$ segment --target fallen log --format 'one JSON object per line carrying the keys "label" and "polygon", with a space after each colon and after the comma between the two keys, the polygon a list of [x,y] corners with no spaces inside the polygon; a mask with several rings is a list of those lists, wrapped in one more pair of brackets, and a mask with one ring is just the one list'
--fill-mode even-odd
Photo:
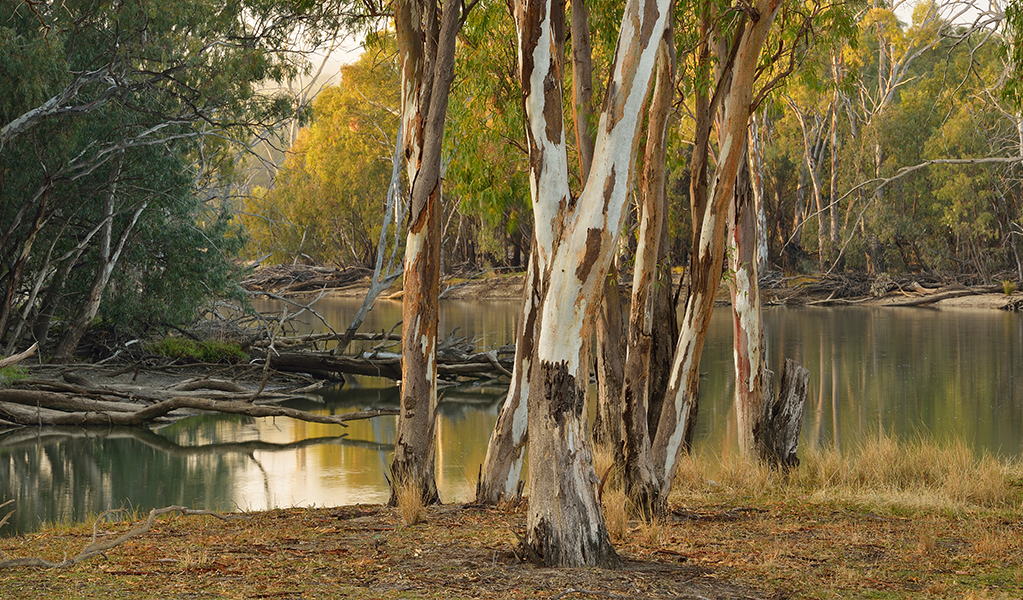
{"label": "fallen log", "polygon": [[16,364],[24,359],[32,356],[36,351],[38,347],[38,343],[33,343],[33,345],[23,352],[4,358],[0,358],[0,368],[4,368]]}
{"label": "fallen log", "polygon": [[[0,417],[17,424],[28,426],[53,425],[118,425],[133,426],[142,425],[180,409],[190,409],[258,417],[287,417],[305,421],[346,426],[347,421],[366,419],[381,416],[398,414],[398,409],[379,409],[346,413],[338,415],[322,415],[287,407],[259,405],[238,401],[219,401],[210,399],[178,396],[132,412],[79,410],[71,413],[30,404],[23,404],[0,400]],[[13,390],[20,393],[24,390]]]}
{"label": "fallen log", "polygon": [[921,306],[934,303],[941,300],[960,297],[998,292],[1002,292],[1002,287],[993,285],[972,288],[955,290],[944,292],[934,293],[919,297],[882,303],[881,306],[890,307],[906,307]]}
{"label": "fallen log", "polygon": [[[361,356],[335,355],[325,352],[289,352],[283,351],[271,355],[270,359],[271,367],[278,370],[287,371],[335,373],[381,377],[397,380],[401,380],[401,368],[400,355],[391,353],[365,354]],[[462,376],[484,378],[510,377],[512,364],[510,360],[503,361],[498,358],[497,351],[452,356],[438,351],[437,362],[437,371],[440,376]]]}

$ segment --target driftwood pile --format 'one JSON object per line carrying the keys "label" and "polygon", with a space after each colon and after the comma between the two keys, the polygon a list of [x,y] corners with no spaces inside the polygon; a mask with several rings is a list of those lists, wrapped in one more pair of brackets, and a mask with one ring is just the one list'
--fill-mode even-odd
{"label": "driftwood pile", "polygon": [[981,286],[967,287],[959,283],[943,281],[933,276],[923,274],[893,278],[885,275],[873,278],[861,273],[846,274],[829,274],[815,277],[801,276],[787,278],[774,275],[761,280],[765,296],[765,304],[802,305],[853,305],[871,302],[881,306],[925,306],[945,299],[998,292],[1002,290],[1002,286]]}
{"label": "driftwood pile", "polygon": [[232,381],[202,377],[194,378],[163,388],[121,383],[97,384],[74,373],[65,373],[63,380],[27,379],[17,381],[9,388],[0,390],[0,426],[92,425],[113,426],[132,426],[177,419],[205,411],[244,415],[254,417],[281,416],[312,422],[344,425],[348,421],[397,414],[395,409],[383,409],[332,415],[323,415],[277,405],[277,403],[296,398],[308,398],[308,394],[320,388],[323,384],[317,383],[290,390],[268,392],[260,388],[253,389]]}
{"label": "driftwood pile", "polygon": [[[355,355],[337,355],[329,351],[300,351],[292,349],[306,344],[327,342],[335,336],[320,334],[295,338],[283,338],[274,342],[275,350],[270,352],[270,367],[277,370],[307,373],[328,378],[335,378],[337,374],[346,374],[383,377],[395,380],[401,380],[401,356],[399,352],[383,350],[378,347]],[[510,379],[514,357],[514,345],[479,352],[470,339],[453,335],[438,344],[437,355],[437,368],[439,377],[448,381],[457,381],[469,379],[490,383],[498,382],[502,377]],[[361,339],[386,340],[401,339],[393,334],[363,334]],[[266,359],[267,352],[255,344],[249,351],[255,357]]]}
{"label": "driftwood pile", "polygon": [[341,270],[333,268],[303,265],[279,265],[259,268],[240,283],[248,291],[270,292],[278,294],[334,289],[349,286],[364,279],[369,273],[366,269],[352,267]]}

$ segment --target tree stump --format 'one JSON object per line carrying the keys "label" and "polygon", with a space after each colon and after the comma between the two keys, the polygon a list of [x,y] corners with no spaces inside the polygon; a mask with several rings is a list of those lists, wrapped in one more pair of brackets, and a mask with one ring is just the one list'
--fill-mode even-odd
{"label": "tree stump", "polygon": [[765,402],[765,412],[764,417],[754,431],[755,443],[761,459],[776,468],[787,470],[798,466],[799,462],[797,455],[798,444],[808,390],[809,378],[809,371],[791,359],[786,359],[782,372],[779,392],[777,398],[769,397],[773,392],[769,374],[764,390],[769,395]]}

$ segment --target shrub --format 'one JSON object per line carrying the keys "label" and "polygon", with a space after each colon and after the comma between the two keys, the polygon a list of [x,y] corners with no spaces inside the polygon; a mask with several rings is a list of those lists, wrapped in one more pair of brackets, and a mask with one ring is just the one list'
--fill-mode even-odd
{"label": "shrub", "polygon": [[173,358],[185,358],[207,363],[227,362],[232,363],[249,361],[249,356],[243,352],[237,343],[214,340],[207,340],[200,342],[184,337],[166,337],[150,345],[150,350],[155,353]]}

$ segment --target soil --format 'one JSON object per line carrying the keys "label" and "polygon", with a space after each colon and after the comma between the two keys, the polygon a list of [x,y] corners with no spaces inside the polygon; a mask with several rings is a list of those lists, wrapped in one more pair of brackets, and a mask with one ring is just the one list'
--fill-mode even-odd
{"label": "soil", "polygon": [[[230,516],[228,520],[192,515],[160,518],[150,531],[67,569],[0,569],[0,597],[7,599],[76,598],[411,598],[466,599],[582,598],[779,600],[789,598],[1019,598],[1023,593],[1023,552],[1018,511],[1008,518],[988,511],[950,514],[876,514],[860,507],[805,500],[709,496],[677,505],[665,520],[651,525],[633,521],[615,544],[623,562],[620,568],[541,569],[523,560],[516,534],[526,527],[522,506],[504,510],[468,505],[445,505],[425,509],[420,523],[406,527],[396,509],[373,505],[278,510]],[[92,540],[92,526],[80,525],[0,540],[0,559],[42,556],[54,561],[76,554]],[[96,533],[98,541],[107,541],[140,525],[140,516],[134,522],[98,523]]]}

